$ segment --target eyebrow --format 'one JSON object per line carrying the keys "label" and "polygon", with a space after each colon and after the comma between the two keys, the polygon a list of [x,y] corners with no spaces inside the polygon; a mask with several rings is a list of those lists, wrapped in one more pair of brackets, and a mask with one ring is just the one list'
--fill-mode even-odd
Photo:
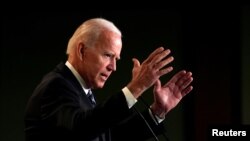
{"label": "eyebrow", "polygon": [[115,57],[115,55],[112,51],[105,50],[104,52],[110,54],[114,57],[116,58],[117,61],[121,59],[121,57],[119,56]]}
{"label": "eyebrow", "polygon": [[[116,58],[116,62],[117,61],[121,59],[120,56],[117,56]],[[113,53],[111,54],[114,56],[115,56]]]}

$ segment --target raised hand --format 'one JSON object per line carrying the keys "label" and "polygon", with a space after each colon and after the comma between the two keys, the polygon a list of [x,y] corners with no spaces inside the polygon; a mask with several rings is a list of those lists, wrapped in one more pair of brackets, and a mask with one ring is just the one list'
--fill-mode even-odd
{"label": "raised hand", "polygon": [[190,85],[193,80],[192,74],[191,72],[187,72],[184,70],[183,70],[174,75],[171,79],[171,80],[166,83],[166,84],[162,86],[160,80],[158,79],[155,84],[154,87],[153,94],[154,92],[154,102],[151,107],[151,109],[153,112],[153,113],[162,118],[172,109],[179,103],[181,99],[193,89],[194,88]]}
{"label": "raised hand", "polygon": [[133,66],[132,75],[132,79],[128,85],[127,86],[130,91],[131,91],[135,98],[138,98],[143,92],[154,84],[161,76],[166,74],[172,71],[174,69],[170,66],[171,67],[164,67],[168,64],[173,61],[173,56],[167,57],[170,53],[170,49],[164,50],[164,48],[162,47],[159,48],[158,48],[150,54],[148,58],[141,64],[140,63],[137,59],[133,58],[134,68]]}

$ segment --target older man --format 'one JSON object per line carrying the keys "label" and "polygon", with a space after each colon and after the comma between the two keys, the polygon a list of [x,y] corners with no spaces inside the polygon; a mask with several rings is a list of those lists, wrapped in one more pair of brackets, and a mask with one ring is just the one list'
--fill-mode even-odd
{"label": "older man", "polygon": [[[72,141],[80,140],[87,141],[146,140],[155,134],[159,134],[163,128],[162,124],[157,124],[163,121],[166,114],[179,103],[182,97],[192,90],[190,84],[193,80],[191,72],[181,71],[176,74],[169,82],[162,86],[159,78],[164,75],[172,71],[172,67],[167,65],[173,61],[173,57],[169,56],[170,50],[160,47],[153,51],[142,64],[135,58],[133,58],[134,66],[132,72],[132,79],[127,85],[118,92],[112,96],[108,94],[109,98],[101,103],[96,104],[91,89],[103,88],[105,83],[113,71],[116,71],[116,63],[120,58],[122,46],[121,32],[113,23],[105,19],[99,18],[95,18],[86,21],[77,29],[69,41],[67,50],[68,60],[64,63],[59,64],[56,68],[45,76],[35,90],[28,103],[25,119],[25,132],[27,141],[49,140]],[[133,110],[134,105],[143,92],[152,86],[154,84],[154,101],[150,108],[142,113],[144,119]]]}

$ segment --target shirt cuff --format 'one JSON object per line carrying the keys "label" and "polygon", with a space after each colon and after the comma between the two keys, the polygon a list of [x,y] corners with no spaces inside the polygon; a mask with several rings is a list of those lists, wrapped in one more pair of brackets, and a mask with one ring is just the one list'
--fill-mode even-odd
{"label": "shirt cuff", "polygon": [[130,91],[127,87],[124,87],[122,90],[123,94],[124,93],[128,106],[129,110],[137,101],[137,100]]}
{"label": "shirt cuff", "polygon": [[152,109],[149,109],[149,113],[151,117],[157,125],[163,121],[164,121],[165,117],[163,118],[158,117],[158,116],[153,114],[151,110]]}

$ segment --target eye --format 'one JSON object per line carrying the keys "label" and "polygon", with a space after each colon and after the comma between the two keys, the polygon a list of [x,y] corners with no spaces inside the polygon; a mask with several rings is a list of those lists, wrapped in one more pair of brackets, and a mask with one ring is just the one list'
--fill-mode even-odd
{"label": "eye", "polygon": [[108,58],[112,57],[112,55],[107,53],[103,55]]}

